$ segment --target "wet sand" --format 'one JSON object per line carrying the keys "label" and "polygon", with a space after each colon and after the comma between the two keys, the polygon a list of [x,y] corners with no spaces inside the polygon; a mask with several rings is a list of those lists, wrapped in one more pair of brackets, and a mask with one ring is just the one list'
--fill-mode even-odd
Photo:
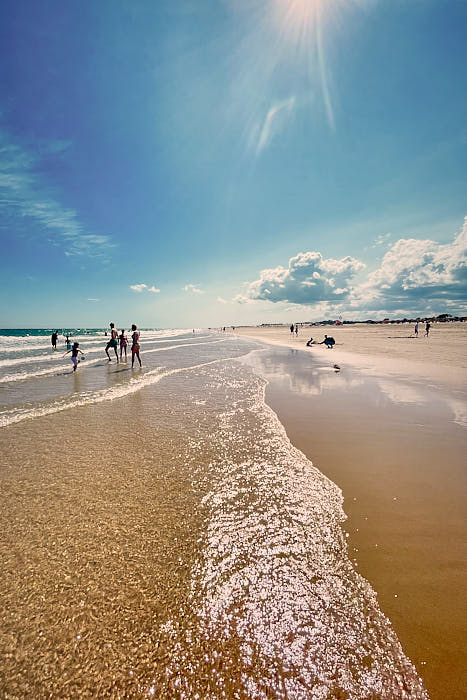
{"label": "wet sand", "polygon": [[[452,372],[438,371],[436,382],[427,383],[424,377],[431,370],[428,362],[409,378],[404,373],[406,365],[389,360],[390,372],[381,371],[381,363],[362,360],[365,372],[358,371],[358,356],[336,373],[331,370],[335,354],[320,347],[317,352],[266,347],[256,360],[269,380],[265,399],[281,419],[293,444],[304,452],[315,465],[343,490],[349,537],[349,552],[362,575],[368,579],[377,593],[381,607],[391,620],[406,652],[417,667],[433,700],[462,700],[467,686],[466,652],[467,626],[465,615],[467,607],[467,541],[466,510],[467,476],[465,468],[467,441],[465,394],[451,385]],[[462,367],[451,368],[455,372],[462,373]],[[253,336],[259,338],[261,333],[255,329]]]}

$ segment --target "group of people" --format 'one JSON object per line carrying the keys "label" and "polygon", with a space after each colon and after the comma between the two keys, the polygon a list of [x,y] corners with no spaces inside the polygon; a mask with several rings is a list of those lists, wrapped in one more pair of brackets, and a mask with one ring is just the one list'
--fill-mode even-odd
{"label": "group of people", "polygon": [[[128,339],[125,329],[122,329],[120,335],[112,321],[110,324],[110,338],[106,345],[105,350],[109,362],[113,361],[108,350],[114,350],[117,363],[122,362],[124,357],[124,361],[127,362],[127,355]],[[77,369],[80,360],[79,355],[84,359],[84,355],[79,346],[79,342],[75,342],[71,343],[69,334],[67,334],[65,339],[66,349],[65,356],[71,352],[71,359],[74,373]],[[135,357],[139,363],[139,367],[143,367],[140,356],[140,333],[136,324],[132,324],[131,328],[132,332],[131,339],[132,368],[134,367]],[[58,331],[53,331],[51,338],[52,347],[55,351],[57,347]]]}
{"label": "group of people", "polygon": [[309,340],[306,344],[307,348],[313,345],[321,344],[325,344],[327,348],[328,349],[332,349],[335,344],[335,340],[333,337],[325,335],[324,339],[320,342],[314,341],[312,337],[311,336]]}
{"label": "group of people", "polygon": [[298,335],[298,324],[291,324],[290,329],[290,333],[291,333],[293,337],[294,332],[297,337]]}
{"label": "group of people", "polygon": [[[430,327],[431,329],[431,323],[427,321],[425,325],[425,337],[429,337]],[[417,320],[415,324],[414,331],[415,336],[418,337],[419,329],[419,321]]]}
{"label": "group of people", "polygon": [[[110,339],[107,344],[105,350],[109,362],[111,362],[111,358],[109,354],[109,349],[113,349],[115,353],[117,364],[121,361],[123,361],[123,353],[125,357],[125,363],[127,360],[127,355],[128,339],[124,328],[119,335],[116,329],[114,323],[110,322]],[[131,327],[132,333],[131,337],[132,341],[131,349],[132,357],[132,369],[136,358],[138,360],[140,368],[142,365],[140,355],[140,334],[135,323]],[[120,361],[117,350],[118,346],[120,349]]]}

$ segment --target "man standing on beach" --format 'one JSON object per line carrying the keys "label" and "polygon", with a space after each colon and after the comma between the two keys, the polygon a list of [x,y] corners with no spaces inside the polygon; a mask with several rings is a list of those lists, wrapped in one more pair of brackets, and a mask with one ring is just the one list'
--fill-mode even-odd
{"label": "man standing on beach", "polygon": [[294,330],[294,324],[291,324],[290,328],[290,332],[293,336]]}
{"label": "man standing on beach", "polygon": [[419,323],[417,318],[416,324],[415,322],[414,332],[416,337],[418,337]]}
{"label": "man standing on beach", "polygon": [[429,337],[429,334],[431,326],[430,322],[426,322],[425,333],[425,337]]}
{"label": "man standing on beach", "polygon": [[112,347],[114,349],[117,363],[119,362],[117,350],[118,344],[118,339],[117,341],[118,335],[117,331],[115,328],[114,323],[110,322],[110,327],[111,331],[110,335],[110,339],[106,346],[105,351],[107,355],[109,363],[111,360],[108,350]]}

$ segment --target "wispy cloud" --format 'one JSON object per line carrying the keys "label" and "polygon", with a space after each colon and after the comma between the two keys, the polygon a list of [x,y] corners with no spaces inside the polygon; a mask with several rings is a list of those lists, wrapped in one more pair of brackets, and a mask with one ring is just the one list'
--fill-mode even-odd
{"label": "wispy cloud", "polygon": [[153,285],[150,287],[148,287],[147,291],[153,293],[160,293],[161,290]]}
{"label": "wispy cloud", "polygon": [[205,292],[196,284],[187,284],[181,289],[184,291],[189,293],[198,294],[202,294]]}
{"label": "wispy cloud", "polygon": [[98,298],[88,298],[87,301],[92,302],[98,302],[101,300]]}
{"label": "wispy cloud", "polygon": [[260,129],[256,129],[257,136],[256,151],[257,155],[271,143],[271,142],[285,127],[289,118],[293,111],[295,104],[295,97],[291,96],[289,99],[273,104],[264,118],[263,123]]}
{"label": "wispy cloud", "polygon": [[[30,218],[38,223],[49,244],[64,247],[66,256],[97,257],[101,260],[108,257],[109,250],[115,247],[110,236],[89,232],[80,220],[76,211],[61,204],[53,190],[38,173],[39,158],[12,142],[4,131],[0,131],[0,203],[5,214],[14,220]],[[69,148],[69,142],[50,142],[50,148],[41,147],[42,154],[51,153],[57,154]]]}
{"label": "wispy cloud", "polygon": [[219,296],[217,298],[217,302],[222,304],[226,304],[229,302],[223,298]]}

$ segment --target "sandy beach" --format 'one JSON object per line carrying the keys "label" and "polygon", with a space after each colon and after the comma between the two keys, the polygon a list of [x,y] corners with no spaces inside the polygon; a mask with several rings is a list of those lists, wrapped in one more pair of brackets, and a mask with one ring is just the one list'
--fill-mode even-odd
{"label": "sandy beach", "polygon": [[320,344],[326,334],[335,338],[336,344],[332,351],[328,351],[325,345],[316,345],[306,351],[313,351],[318,358],[324,351],[336,362],[344,362],[355,365],[362,370],[417,377],[438,381],[463,388],[467,382],[467,323],[440,323],[431,325],[429,337],[424,337],[424,324],[420,324],[419,336],[415,337],[413,324],[347,324],[340,326],[299,327],[298,335],[290,333],[289,326],[269,327],[235,327],[235,333],[241,336],[259,340],[269,344],[289,347],[297,349],[303,348],[311,337]]}
{"label": "sandy beach", "polygon": [[4,697],[226,698],[321,697],[396,700],[460,700],[467,682],[464,666],[466,628],[461,611],[465,605],[465,395],[447,379],[427,382],[423,372],[409,377],[400,370],[387,373],[362,355],[336,372],[332,366],[338,351],[302,351],[302,339],[273,338],[275,345],[262,343],[254,328],[255,341],[229,333],[190,332],[145,333],[142,343],[143,370],[102,362],[103,344],[99,335],[83,340],[87,358],[74,376],[39,338],[7,338],[0,362],[2,393],[0,539],[0,688]]}
{"label": "sandy beach", "polygon": [[[392,621],[404,647],[424,679],[432,699],[462,699],[467,682],[465,663],[467,627],[462,613],[467,604],[467,552],[465,455],[467,446],[466,353],[467,327],[463,324],[433,326],[431,338],[408,339],[407,327],[363,326],[300,329],[298,338],[292,337],[288,328],[239,328],[235,332],[265,343],[262,364],[269,383],[265,397],[286,428],[290,440],[343,490],[350,551],[360,571],[376,589],[382,608]],[[309,349],[303,346],[310,336],[322,341],[325,332],[335,338],[338,345],[331,351],[320,345]],[[341,367],[340,372],[332,372],[334,362]]]}

